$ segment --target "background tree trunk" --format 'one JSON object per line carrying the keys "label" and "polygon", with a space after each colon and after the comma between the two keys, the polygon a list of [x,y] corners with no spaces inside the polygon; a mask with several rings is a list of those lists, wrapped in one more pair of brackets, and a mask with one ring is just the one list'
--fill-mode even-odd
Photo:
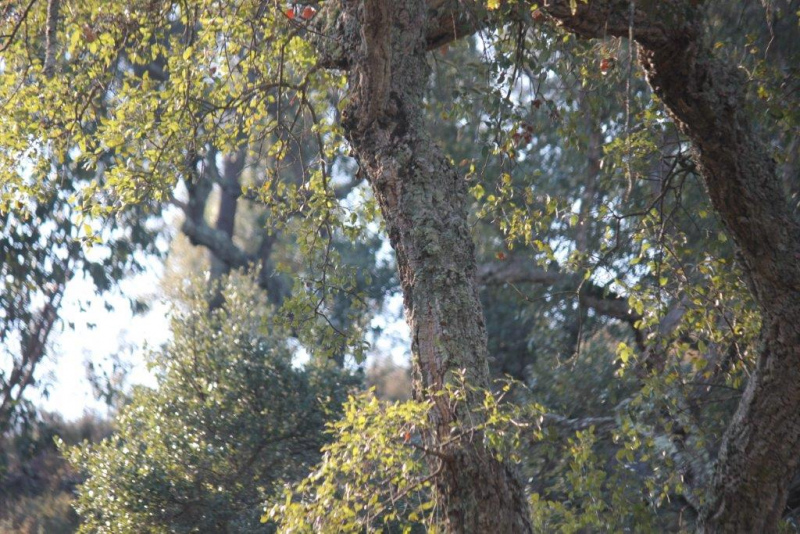
{"label": "background tree trunk", "polygon": [[[466,213],[467,186],[427,134],[423,113],[423,93],[430,73],[425,57],[426,2],[419,0],[367,0],[345,4],[345,35],[350,35],[349,52],[350,102],[343,116],[343,126],[362,168],[366,171],[381,209],[397,259],[407,320],[412,334],[412,356],[415,398],[424,398],[439,391],[461,371],[470,386],[489,388],[486,332],[477,292],[475,255]],[[438,396],[432,414],[435,431],[428,446],[441,453],[432,459],[432,469],[438,469],[437,492],[450,532],[531,532],[525,490],[509,466],[497,460],[483,444],[480,433],[446,444],[456,423],[474,417],[469,407],[481,405],[481,394],[471,393],[464,404],[455,407]]]}

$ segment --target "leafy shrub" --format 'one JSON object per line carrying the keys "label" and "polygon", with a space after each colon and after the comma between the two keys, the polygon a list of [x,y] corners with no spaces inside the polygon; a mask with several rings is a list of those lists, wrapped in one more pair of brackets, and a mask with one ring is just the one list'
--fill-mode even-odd
{"label": "leafy shrub", "polygon": [[85,471],[88,478],[80,487],[76,509],[84,520],[81,532],[273,532],[274,526],[259,522],[265,500],[286,482],[299,479],[320,459],[320,447],[328,440],[322,431],[327,422],[337,417],[348,389],[360,383],[359,378],[328,363],[312,361],[302,367],[293,366],[294,351],[286,331],[273,321],[274,313],[248,276],[230,276],[223,289],[225,307],[209,313],[205,294],[190,288],[186,295],[188,307],[172,319],[172,341],[152,356],[152,367],[159,381],[156,390],[138,386],[129,405],[122,409],[116,421],[116,433],[98,445],[87,445],[71,450],[71,462]]}

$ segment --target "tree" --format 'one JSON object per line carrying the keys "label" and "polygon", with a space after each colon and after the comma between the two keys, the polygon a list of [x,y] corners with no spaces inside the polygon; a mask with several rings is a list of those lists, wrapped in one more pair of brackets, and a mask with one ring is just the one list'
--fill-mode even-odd
{"label": "tree", "polygon": [[56,446],[55,436],[70,446],[76,446],[82,442],[97,442],[109,435],[111,431],[109,423],[89,414],[74,422],[65,422],[59,415],[44,413],[35,421],[30,423],[31,428],[18,428],[14,433],[8,432],[2,438],[0,499],[2,510],[0,514],[0,527],[5,532],[22,533],[43,531],[57,533],[71,533],[77,530],[80,520],[72,506],[74,490],[80,481],[77,471],[71,468]]}
{"label": "tree", "polygon": [[[638,9],[630,2],[594,2],[583,5],[566,2],[545,2],[543,9],[571,31],[586,37],[610,35],[630,36],[642,46],[642,62],[651,85],[697,148],[697,159],[716,210],[742,251],[744,267],[761,308],[763,345],[758,366],[723,442],[704,522],[709,531],[748,530],[775,530],[786,500],[786,490],[795,470],[800,449],[800,421],[795,421],[800,392],[796,375],[800,343],[798,295],[800,226],[788,207],[772,160],[739,104],[745,100],[742,76],[715,59],[703,39],[702,17],[697,6],[689,2],[664,2]],[[472,384],[488,385],[481,369],[485,353],[469,356],[471,350],[453,345],[446,332],[457,324],[459,336],[473,347],[484,337],[482,321],[463,316],[472,310],[481,317],[474,293],[474,269],[470,244],[458,240],[467,217],[446,211],[436,198],[454,171],[438,154],[426,156],[427,141],[399,149],[400,140],[413,138],[415,129],[425,130],[412,111],[421,108],[421,60],[410,67],[403,64],[428,48],[429,38],[423,32],[427,3],[391,8],[379,2],[366,2],[359,13],[345,13],[362,28],[355,45],[345,45],[344,61],[351,68],[353,93],[352,115],[345,117],[345,129],[370,177],[387,222],[388,231],[398,255],[410,326],[414,335],[417,378],[422,388],[444,382],[449,366],[467,364]],[[497,512],[507,531],[525,528],[514,513],[522,515],[511,482],[495,489],[512,508],[506,511],[492,502],[483,513]],[[497,474],[474,474],[474,481],[442,487],[445,502],[461,510],[462,484],[475,491],[478,479],[485,486]],[[485,528],[478,508],[470,519],[453,514],[451,528],[458,531]],[[449,208],[459,210],[466,192],[462,189],[448,190]],[[468,258],[458,257],[455,270],[440,254],[443,249],[449,259],[456,250],[468,250]],[[439,419],[446,424],[455,415],[444,412]],[[461,13],[449,12],[444,19],[455,20]],[[428,287],[437,279],[443,287]],[[409,14],[423,19],[409,21]],[[470,465],[481,464],[475,456]],[[471,472],[458,465],[460,473]]]}
{"label": "tree", "polygon": [[[67,284],[75,275],[91,277],[100,293],[112,288],[120,279],[141,270],[142,254],[159,256],[162,252],[156,239],[164,236],[164,226],[157,223],[163,209],[176,205],[185,215],[179,229],[192,243],[209,250],[211,283],[232,269],[259,267],[262,286],[277,304],[291,295],[291,282],[280,270],[303,272],[300,266],[274,260],[282,255],[282,247],[294,248],[292,235],[282,240],[280,228],[266,219],[255,195],[243,193],[243,189],[259,189],[264,180],[248,170],[260,164],[241,132],[234,146],[224,154],[212,143],[186,182],[186,194],[170,194],[166,202],[149,202],[99,222],[81,208],[89,198],[80,196],[89,188],[110,186],[109,174],[121,160],[112,146],[99,151],[93,165],[84,165],[78,152],[66,153],[63,158],[38,158],[27,152],[6,151],[8,170],[13,174],[20,170],[15,159],[28,158],[40,165],[23,169],[24,178],[40,185],[54,179],[54,187],[34,187],[36,193],[27,199],[14,194],[10,177],[4,181],[4,200],[11,200],[16,209],[3,212],[3,231],[0,246],[0,267],[6,289],[1,298],[0,335],[10,365],[0,377],[0,428],[11,426],[13,418],[24,415],[24,390],[36,384],[37,366],[47,357],[52,333],[68,323],[60,320],[61,298]],[[38,13],[49,29],[43,43],[53,61],[44,77],[52,78],[53,73],[67,74],[69,69],[57,61],[62,43],[56,30],[63,15],[60,2],[51,2],[40,12],[9,3],[5,11],[10,33],[5,50],[15,44],[13,37]],[[282,159],[281,170],[296,187],[308,178],[309,151],[305,145],[309,133],[297,127]],[[168,84],[170,73],[161,56],[137,63],[123,51],[109,60],[109,72],[126,72]],[[81,129],[91,133],[113,100],[97,98],[98,86],[82,106]],[[391,273],[379,269],[373,285],[358,281],[378,301]],[[74,35],[96,50],[98,34],[89,25]],[[157,44],[170,47],[169,36],[177,36],[184,26],[171,22]],[[83,241],[102,245],[102,261],[79,244]],[[345,197],[361,179],[337,186],[336,195]],[[333,317],[343,331],[350,321],[363,322],[364,317]],[[19,95],[11,90],[4,104],[10,107]],[[378,240],[368,243],[356,243],[353,247],[367,246],[366,255]],[[135,309],[141,311],[143,303],[131,302]],[[340,360],[344,357],[338,346],[334,350]],[[347,307],[341,295],[336,305]],[[38,126],[53,125],[45,118]],[[95,119],[83,116],[93,110]],[[285,217],[297,216],[296,210]],[[216,202],[216,212],[209,207]]]}
{"label": "tree", "polygon": [[[343,113],[343,127],[360,164],[369,177],[396,254],[408,324],[412,334],[412,357],[415,395],[418,399],[436,392],[453,379],[455,371],[465,370],[467,384],[488,389],[489,379],[485,327],[477,292],[474,248],[466,220],[467,186],[427,134],[422,99],[429,72],[425,56],[428,49],[426,4],[422,2],[368,2],[362,5],[345,6],[342,17],[351,27],[344,26],[341,61],[347,64],[351,97]],[[451,529],[456,532],[514,532],[531,530],[523,487],[509,466],[498,461],[479,436],[442,451],[447,457],[436,485]],[[444,403],[437,403],[430,416],[436,421],[435,433],[428,438],[434,446],[447,440],[455,421],[469,418],[470,406],[480,406],[480,396],[473,396],[459,414]]]}
{"label": "tree", "polygon": [[[612,239],[590,234],[585,221],[611,211],[620,229],[626,217],[614,215],[640,191],[632,148],[644,140],[632,133],[635,47],[651,88],[696,150],[693,163],[682,155],[683,138],[676,138],[658,200],[666,199],[676,176],[702,175],[712,205],[742,254],[740,262],[760,311],[762,336],[757,366],[723,442],[702,520],[708,531],[776,530],[798,458],[797,383],[799,226],[782,188],[796,184],[779,176],[747,103],[746,82],[725,61],[706,35],[707,22],[716,11],[691,0],[637,4],[621,1],[550,1],[536,7],[527,2],[458,3],[444,0],[391,2],[366,0],[287,12],[277,4],[247,2],[235,12],[213,3],[183,6],[166,2],[71,11],[66,33],[71,44],[62,64],[53,60],[54,33],[44,31],[47,11],[14,10],[20,21],[30,16],[35,53],[26,55],[28,41],[10,38],[15,64],[27,65],[32,54],[43,76],[10,79],[3,92],[29,104],[20,108],[6,159],[25,148],[20,131],[41,140],[54,155],[79,147],[85,165],[93,165],[98,155],[112,149],[117,159],[111,189],[94,188],[87,196],[109,213],[120,207],[103,203],[108,193],[121,205],[168,197],[175,180],[196,176],[211,146],[231,154],[241,146],[241,134],[273,143],[266,153],[279,164],[293,135],[287,116],[307,119],[321,159],[301,185],[270,174],[258,191],[283,228],[290,228],[285,215],[305,205],[305,220],[295,226],[314,275],[307,278],[309,291],[284,309],[307,325],[310,317],[340,333],[325,313],[330,288],[346,293],[353,286],[350,274],[335,273],[329,238],[337,234],[357,238],[366,230],[341,217],[351,206],[336,199],[332,169],[323,162],[340,153],[343,134],[369,182],[395,253],[411,333],[416,398],[434,398],[425,446],[446,458],[435,485],[450,531],[530,531],[524,488],[508,463],[496,458],[478,431],[472,440],[447,440],[450,430],[474,416],[482,390],[490,387],[485,325],[478,296],[478,271],[468,218],[469,190],[455,166],[431,140],[425,96],[429,75],[426,53],[481,31],[498,36],[485,48],[499,77],[529,69],[522,45],[507,57],[502,39],[511,23],[523,38],[551,19],[573,34],[592,39],[627,38],[626,116],[606,121],[608,135],[622,140],[616,169],[625,171],[626,187],[597,207],[600,129],[588,124],[589,168],[572,231],[562,229],[558,204],[526,194],[525,211],[511,199],[515,178],[506,170],[484,206],[512,214],[502,232],[521,236],[560,269],[516,269],[526,260],[480,269],[484,281],[500,278],[572,285],[579,304],[576,325],[560,342],[580,348],[584,310],[628,322],[642,359],[636,370],[646,391],[666,369],[672,345],[662,340],[681,333],[683,319],[693,313],[678,297],[657,314],[645,309],[639,282],[653,274],[651,294],[658,295],[671,278],[632,269],[613,292],[595,279],[587,246],[595,241],[603,259],[615,251],[625,232],[609,229]],[[492,149],[512,163],[533,134],[530,124],[502,119],[513,111],[512,81],[507,90],[479,120],[519,128],[509,136],[499,136]],[[719,375],[726,375],[741,342],[749,347],[750,319],[745,329],[731,327],[731,337],[717,336],[711,348],[701,339],[683,344],[719,363]],[[44,98],[49,108],[90,106],[96,78],[112,105],[87,128],[80,117],[51,117],[35,102]],[[171,76],[159,82],[124,66],[113,77],[96,66],[110,63],[122,50],[133,65],[161,61]],[[567,263],[559,260],[549,242],[530,235],[545,227],[576,243]],[[463,369],[468,401],[454,407],[435,400]],[[674,436],[686,431],[670,413],[663,430],[677,456],[684,444]],[[58,72],[76,72],[77,96],[66,96]],[[659,235],[677,244],[687,234],[677,225]],[[541,202],[540,225],[520,214]],[[613,70],[614,57],[604,56],[598,66],[603,75]],[[346,97],[331,99],[346,77],[350,89]],[[619,359],[624,365],[632,358],[626,345],[620,345]],[[791,105],[783,124],[792,125],[797,106]],[[644,225],[653,223],[650,208],[638,216]],[[41,121],[55,125],[56,133],[41,132]],[[648,110],[656,123],[661,112],[655,104]],[[559,114],[556,103],[545,102],[553,117]],[[487,93],[501,93],[491,79]],[[587,90],[581,104],[593,108]],[[639,257],[651,259],[644,242]],[[728,283],[726,277],[715,277],[717,287]],[[324,114],[333,99],[338,111]],[[639,164],[663,164],[663,157]],[[736,295],[738,310],[747,298]],[[348,347],[358,340],[344,335]],[[192,132],[180,141],[176,132]]]}
{"label": "tree", "polygon": [[275,324],[272,311],[251,277],[233,274],[223,279],[224,308],[207,313],[207,298],[212,291],[197,283],[185,293],[186,310],[172,317],[173,338],[151,361],[159,380],[156,389],[139,387],[114,421],[116,432],[101,443],[85,444],[70,451],[72,465],[87,476],[78,491],[77,509],[84,519],[81,529],[87,532],[233,531],[272,532],[273,526],[260,524],[264,501],[287,483],[300,478],[320,459],[319,449],[328,439],[322,432],[326,422],[339,416],[347,390],[360,384],[360,376],[339,369],[331,362],[310,362],[302,369],[296,368],[285,330]]}
{"label": "tree", "polygon": [[630,14],[623,4],[595,3],[573,10],[565,3],[551,2],[544,8],[570,30],[588,37],[598,37],[601,28],[611,34],[632,36],[642,47],[642,63],[655,93],[664,101],[680,128],[692,140],[711,201],[741,251],[743,266],[762,314],[762,343],[757,370],[751,378],[742,401],[723,442],[704,520],[708,531],[776,530],[786,501],[787,487],[795,472],[800,451],[800,421],[796,420],[800,392],[796,375],[800,348],[800,330],[796,327],[800,311],[800,291],[796,282],[800,277],[800,224],[788,206],[774,162],[743,109],[745,83],[740,73],[714,57],[704,35],[702,17],[697,7],[687,2],[665,2]]}
{"label": "tree", "polygon": [[58,178],[58,187],[41,190],[23,213],[0,213],[0,272],[3,288],[0,298],[0,350],[4,363],[0,378],[0,434],[12,429],[18,420],[33,417],[33,410],[25,396],[26,390],[37,383],[37,367],[48,355],[53,334],[60,327],[74,327],[74,321],[59,321],[62,298],[68,282],[76,276],[84,276],[93,282],[99,293],[110,290],[124,277],[142,271],[142,253],[159,256],[156,240],[159,230],[157,225],[148,227],[147,223],[154,214],[143,208],[132,209],[117,219],[107,221],[103,230],[105,237],[103,256],[87,257],[79,240],[81,229],[76,220],[78,210],[68,199],[93,179],[103,181],[94,172],[79,172],[71,168],[69,158],[64,165],[54,165],[52,171]]}

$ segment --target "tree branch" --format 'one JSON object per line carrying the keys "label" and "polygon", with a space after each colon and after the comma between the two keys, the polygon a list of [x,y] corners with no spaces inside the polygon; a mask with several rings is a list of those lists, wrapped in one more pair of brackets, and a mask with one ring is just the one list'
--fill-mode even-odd
{"label": "tree branch", "polygon": [[47,10],[46,40],[45,47],[45,55],[43,67],[43,74],[48,78],[52,77],[55,68],[57,47],[57,24],[60,6],[60,0],[49,0]]}
{"label": "tree branch", "polygon": [[[608,36],[628,37],[630,28],[630,0],[592,0],[585,3],[579,0],[573,13],[569,0],[545,0],[540,6],[564,28],[585,38],[600,38]],[[637,2],[633,20],[633,34],[636,41],[651,49],[673,44],[681,31],[687,31],[691,29],[686,20],[685,10],[686,0],[660,0],[656,1]]]}
{"label": "tree branch", "polygon": [[524,283],[551,286],[559,285],[571,288],[578,296],[582,305],[592,308],[596,313],[624,321],[632,325],[641,319],[640,315],[630,310],[626,299],[591,282],[578,275],[562,273],[554,270],[546,270],[536,266],[530,261],[517,259],[509,261],[486,263],[479,266],[477,274],[478,281],[481,285],[516,284]]}
{"label": "tree branch", "polygon": [[209,195],[213,186],[212,181],[209,177],[209,173],[216,173],[216,162],[212,160],[206,162],[202,172],[196,172],[195,168],[190,165],[193,178],[186,183],[189,194],[189,201],[182,207],[186,217],[181,227],[182,232],[187,236],[193,245],[201,245],[207,248],[220,260],[224,262],[231,268],[243,268],[249,266],[255,259],[233,243],[232,239],[225,229],[212,228],[205,220],[205,211]]}
{"label": "tree branch", "polygon": [[451,42],[473,34],[486,26],[488,17],[485,9],[482,4],[473,1],[447,0],[429,0],[427,4],[428,8],[428,30],[426,35],[427,49],[434,50]]}
{"label": "tree branch", "polygon": [[187,236],[193,245],[201,245],[207,248],[211,251],[220,259],[224,261],[233,268],[240,268],[247,267],[254,259],[234,244],[229,236],[223,231],[210,227],[205,221],[187,217],[184,221],[181,227],[182,232]]}

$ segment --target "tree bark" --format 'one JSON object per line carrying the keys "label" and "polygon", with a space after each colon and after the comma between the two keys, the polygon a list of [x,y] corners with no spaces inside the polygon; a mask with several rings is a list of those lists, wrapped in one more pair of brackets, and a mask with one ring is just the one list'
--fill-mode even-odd
{"label": "tree bark", "polygon": [[[475,256],[466,214],[467,186],[427,134],[424,118],[423,95],[430,71],[425,58],[427,13],[424,0],[367,0],[346,2],[343,15],[349,69],[350,101],[343,115],[343,125],[359,163],[366,172],[381,209],[396,257],[403,291],[406,316],[412,335],[412,356],[415,398],[426,398],[437,393],[461,371],[470,387],[489,388],[485,326],[477,291]],[[531,532],[525,490],[509,465],[497,460],[482,442],[480,434],[447,443],[456,424],[478,416],[469,409],[480,405],[480,393],[469,393],[466,402],[456,407],[437,396],[432,414],[434,431],[429,445],[442,453],[432,460],[441,471],[436,483],[437,495],[449,532],[483,533],[490,532]]]}
{"label": "tree bark", "polygon": [[[776,532],[786,503],[787,489],[800,459],[800,223],[793,217],[775,167],[766,146],[757,136],[745,110],[745,81],[736,67],[716,59],[703,39],[702,16],[692,0],[646,2],[633,13],[633,37],[642,46],[641,61],[654,92],[661,98],[681,130],[693,141],[697,160],[713,205],[740,249],[742,263],[762,315],[761,345],[756,368],[722,442],[700,529],[709,532]],[[586,37],[607,35],[628,36],[630,19],[629,1],[611,0],[580,4],[574,14],[565,0],[545,1],[545,9],[569,30]]]}
{"label": "tree bark", "polygon": [[697,43],[680,50],[681,54],[669,58],[662,52],[648,53],[645,57],[651,84],[672,111],[684,132],[695,142],[696,154],[712,203],[740,249],[742,262],[762,315],[761,346],[757,364],[738,409],[723,439],[704,520],[708,532],[775,532],[785,506],[788,487],[800,457],[800,226],[792,216],[772,159],[765,147],[756,137],[744,111],[744,80],[734,69],[713,59],[709,50]]}

